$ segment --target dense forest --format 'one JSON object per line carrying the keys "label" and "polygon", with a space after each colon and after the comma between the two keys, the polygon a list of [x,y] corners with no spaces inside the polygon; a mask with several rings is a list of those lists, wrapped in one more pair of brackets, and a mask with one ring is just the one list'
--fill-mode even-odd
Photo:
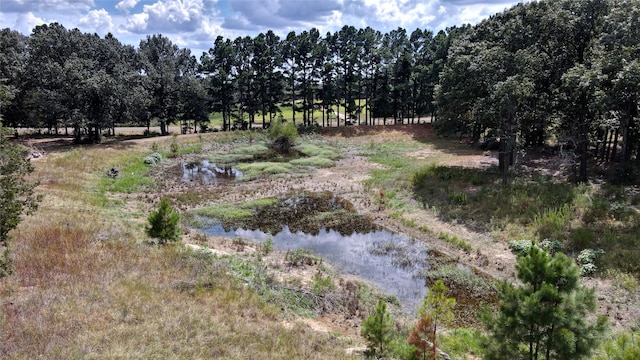
{"label": "dense forest", "polygon": [[197,59],[189,49],[182,49],[161,34],[149,36],[136,47],[123,44],[110,34],[103,38],[54,23],[36,27],[28,37],[10,29],[0,30],[0,75],[3,91],[1,110],[6,126],[72,131],[78,141],[99,141],[102,133],[123,125],[148,126],[159,123],[162,134],[168,134],[167,124],[179,122],[184,129],[205,130],[211,112],[222,113],[222,130],[267,126],[283,107],[294,107],[291,120],[299,125],[377,124],[419,122],[423,116],[432,119],[439,134],[458,136],[498,147],[504,176],[520,151],[550,143],[574,158],[576,181],[587,181],[589,159],[598,158],[602,163],[615,162],[621,178],[633,178],[634,164],[640,163],[640,0],[566,0],[529,2],[517,5],[474,26],[453,27],[436,33],[418,28],[410,33],[402,27],[384,34],[371,28],[357,29],[351,26],[323,35],[315,28],[281,38],[271,31],[253,37],[217,38],[208,52]]}

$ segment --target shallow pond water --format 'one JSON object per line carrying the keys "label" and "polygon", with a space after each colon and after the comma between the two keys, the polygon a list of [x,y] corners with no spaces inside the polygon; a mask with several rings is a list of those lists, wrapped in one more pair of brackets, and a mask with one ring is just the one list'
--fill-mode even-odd
{"label": "shallow pond water", "polygon": [[220,167],[206,160],[185,162],[180,164],[182,171],[181,178],[183,182],[195,182],[204,185],[215,185],[243,178],[243,173],[239,170],[231,166]]}
{"label": "shallow pond water", "polygon": [[209,227],[204,230],[207,235],[244,238],[257,242],[262,242],[269,238],[273,239],[274,247],[283,251],[302,248],[309,249],[330,263],[342,273],[359,277],[375,285],[386,293],[397,297],[405,314],[414,314],[426,292],[425,280],[421,273],[424,269],[428,268],[427,257],[428,252],[425,244],[404,235],[379,230],[363,233],[354,232],[349,235],[341,235],[339,231],[323,229],[314,234],[292,231],[286,225],[275,236],[259,230],[225,229],[220,223]]}

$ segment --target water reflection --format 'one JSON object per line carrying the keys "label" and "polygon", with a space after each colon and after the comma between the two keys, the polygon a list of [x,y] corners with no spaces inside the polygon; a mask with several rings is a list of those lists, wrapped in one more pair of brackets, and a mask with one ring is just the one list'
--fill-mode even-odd
{"label": "water reflection", "polygon": [[232,181],[243,177],[243,173],[239,170],[233,167],[228,166],[222,167],[218,167],[217,165],[206,160],[200,161],[181,162],[182,174],[182,181],[187,182],[196,182],[203,185],[216,185],[228,181]]}
{"label": "water reflection", "polygon": [[397,297],[401,303],[403,311],[408,314],[413,314],[425,295],[426,290],[424,277],[419,274],[428,267],[427,260],[427,249],[424,244],[402,234],[394,234],[387,231],[379,230],[366,233],[360,233],[356,232],[349,235],[341,235],[338,231],[322,228],[316,235],[302,232],[291,232],[289,227],[285,226],[275,235],[271,235],[259,230],[231,229],[226,230],[219,223],[204,230],[208,235],[245,238],[258,242],[262,242],[271,237],[276,248],[283,251],[301,248],[311,249],[316,255],[320,256],[330,263],[343,273],[356,276],[373,283],[386,293]]}

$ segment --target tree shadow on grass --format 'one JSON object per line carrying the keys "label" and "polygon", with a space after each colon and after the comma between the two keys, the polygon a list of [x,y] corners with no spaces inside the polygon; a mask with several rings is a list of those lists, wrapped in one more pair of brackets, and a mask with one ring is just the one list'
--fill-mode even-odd
{"label": "tree shadow on grass", "polygon": [[542,177],[536,179],[524,178],[515,178],[510,184],[502,185],[500,175],[496,168],[482,169],[478,168],[452,167],[431,165],[422,168],[413,175],[413,189],[415,198],[426,208],[435,208],[441,220],[460,222],[477,231],[488,231],[503,228],[510,224],[529,226],[535,222],[544,220],[544,213],[559,211],[573,202],[575,195],[574,186]]}

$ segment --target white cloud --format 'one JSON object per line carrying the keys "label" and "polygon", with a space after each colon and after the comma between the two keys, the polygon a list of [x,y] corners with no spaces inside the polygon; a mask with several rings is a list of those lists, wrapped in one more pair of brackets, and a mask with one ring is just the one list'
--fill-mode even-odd
{"label": "white cloud", "polygon": [[36,26],[48,23],[49,22],[42,19],[36,16],[31,12],[25,12],[27,13],[22,13],[17,16],[16,21],[12,29],[16,30],[24,34],[30,34],[33,28]]}
{"label": "white cloud", "polygon": [[139,1],[140,0],[121,0],[115,7],[116,9],[122,11],[127,12],[131,9],[135,7]]}
{"label": "white cloud", "polygon": [[136,33],[142,33],[159,32],[163,33],[192,32],[197,31],[206,20],[205,7],[203,0],[162,0],[150,5],[144,5],[143,12],[131,15],[128,19],[128,23],[124,26],[126,30]]}
{"label": "white cloud", "polygon": [[271,29],[282,38],[290,31],[300,32],[315,27],[322,33],[337,31],[347,24],[361,29],[368,26],[385,33],[402,26],[409,33],[418,28],[436,31],[454,25],[473,24],[514,4],[516,0],[312,0],[0,0],[0,28],[7,27],[29,34],[35,25],[57,21],[68,29],[76,27],[85,32],[96,32],[102,35],[108,31],[115,33],[122,42],[135,45],[148,34],[161,33],[179,45],[191,48],[196,55],[212,46],[215,38],[219,35],[229,38],[248,35],[253,36]]}
{"label": "white cloud", "polygon": [[98,10],[93,10],[89,11],[86,15],[80,18],[79,23],[83,29],[93,29],[94,32],[101,34],[105,34],[111,31],[113,27],[113,22],[111,17],[108,12],[104,9],[100,9]]}

